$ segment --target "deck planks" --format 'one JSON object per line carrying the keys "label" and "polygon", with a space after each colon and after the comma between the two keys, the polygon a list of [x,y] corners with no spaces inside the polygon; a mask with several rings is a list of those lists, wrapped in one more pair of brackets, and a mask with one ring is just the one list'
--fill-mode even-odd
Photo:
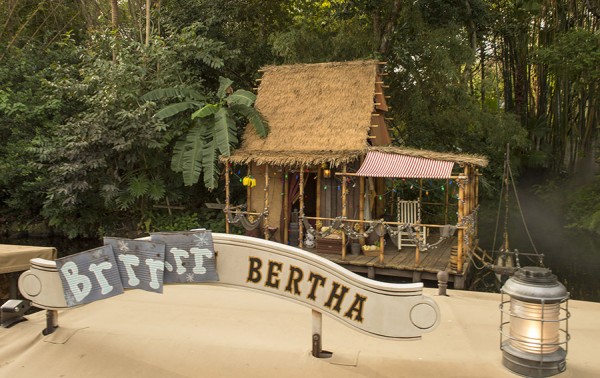
{"label": "deck planks", "polygon": [[[436,247],[420,252],[420,261],[418,265],[415,262],[415,247],[403,246],[402,250],[398,251],[396,246],[391,243],[386,244],[383,262],[379,262],[379,256],[352,255],[348,253],[343,260],[341,254],[330,254],[316,253],[315,250],[307,250],[338,264],[345,266],[350,270],[354,270],[358,272],[364,272],[364,269],[375,269],[375,274],[380,274],[403,277],[421,277],[421,273],[425,272],[434,277],[437,272],[450,269],[450,261],[451,247],[457,243],[456,237],[452,237],[443,241]],[[429,244],[433,244],[439,240],[437,236],[432,235],[429,239]],[[456,272],[450,271],[451,276],[459,276],[462,280],[462,275],[457,275]]]}

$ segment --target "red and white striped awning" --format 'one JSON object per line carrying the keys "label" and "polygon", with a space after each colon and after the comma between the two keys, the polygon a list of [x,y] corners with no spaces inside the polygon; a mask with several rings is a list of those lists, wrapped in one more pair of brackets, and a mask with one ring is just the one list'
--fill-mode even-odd
{"label": "red and white striped awning", "polygon": [[448,161],[443,161],[411,156],[370,151],[367,155],[363,163],[357,173],[358,176],[375,177],[404,178],[419,178],[446,179],[450,178],[453,170],[454,162]]}

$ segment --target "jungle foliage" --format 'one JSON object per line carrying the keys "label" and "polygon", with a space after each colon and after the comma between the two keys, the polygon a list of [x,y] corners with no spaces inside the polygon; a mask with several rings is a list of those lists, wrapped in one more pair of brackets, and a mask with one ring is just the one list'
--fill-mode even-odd
{"label": "jungle foliage", "polygon": [[[0,183],[0,220],[5,224],[47,221],[54,229],[72,237],[128,230],[146,231],[177,220],[178,214],[186,224],[203,204],[224,196],[221,191],[208,191],[222,180],[220,167],[214,163],[216,154],[227,152],[246,125],[247,110],[240,110],[219,87],[225,76],[235,83],[234,93],[251,93],[262,65],[376,58],[386,62],[391,128],[395,144],[446,151],[484,154],[493,162],[483,174],[492,189],[501,175],[506,142],[512,145],[515,170],[539,169],[569,178],[562,187],[571,192],[568,182],[583,186],[588,212],[576,195],[566,205],[572,226],[600,232],[598,181],[593,179],[598,138],[600,75],[600,2],[596,0],[438,0],[426,1],[386,0],[221,0],[130,0],[124,1],[0,0]],[[209,103],[216,111],[203,117],[190,118],[192,113],[206,108]],[[204,171],[204,184],[195,184]]]}

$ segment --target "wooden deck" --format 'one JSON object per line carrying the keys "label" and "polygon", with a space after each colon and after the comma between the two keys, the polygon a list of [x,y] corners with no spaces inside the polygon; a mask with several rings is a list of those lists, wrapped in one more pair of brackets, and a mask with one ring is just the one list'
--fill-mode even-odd
{"label": "wooden deck", "polygon": [[[408,279],[413,282],[430,281],[437,284],[437,272],[447,270],[449,274],[449,281],[455,289],[464,289],[470,265],[467,258],[464,264],[464,273],[460,274],[453,270],[450,265],[451,247],[457,243],[456,237],[452,237],[440,243],[437,247],[420,252],[420,261],[418,266],[415,262],[415,247],[403,247],[400,252],[395,245],[388,241],[384,253],[384,262],[380,264],[379,257],[371,257],[363,255],[352,255],[348,253],[343,260],[341,254],[317,253],[314,248],[305,250],[328,259],[356,273],[366,274],[370,278],[375,279],[377,275],[396,277]],[[428,238],[428,243],[433,244],[438,240],[438,236],[432,236]]]}

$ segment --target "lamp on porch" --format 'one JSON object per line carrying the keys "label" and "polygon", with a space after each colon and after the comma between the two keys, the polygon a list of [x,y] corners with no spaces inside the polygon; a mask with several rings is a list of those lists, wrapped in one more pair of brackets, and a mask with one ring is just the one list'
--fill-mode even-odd
{"label": "lamp on porch", "polygon": [[[513,372],[522,375],[530,377],[547,377],[558,374],[566,370],[567,343],[569,339],[568,326],[568,319],[570,315],[568,308],[568,300],[569,294],[549,269],[537,267],[525,267],[516,271],[513,277],[508,280],[501,289],[502,297],[500,306],[501,316],[500,335],[500,348],[503,352],[503,365]],[[506,301],[504,295],[509,297]]]}
{"label": "lamp on porch", "polygon": [[324,164],[322,166],[323,177],[326,178],[330,178],[331,176],[331,171],[329,167]]}

